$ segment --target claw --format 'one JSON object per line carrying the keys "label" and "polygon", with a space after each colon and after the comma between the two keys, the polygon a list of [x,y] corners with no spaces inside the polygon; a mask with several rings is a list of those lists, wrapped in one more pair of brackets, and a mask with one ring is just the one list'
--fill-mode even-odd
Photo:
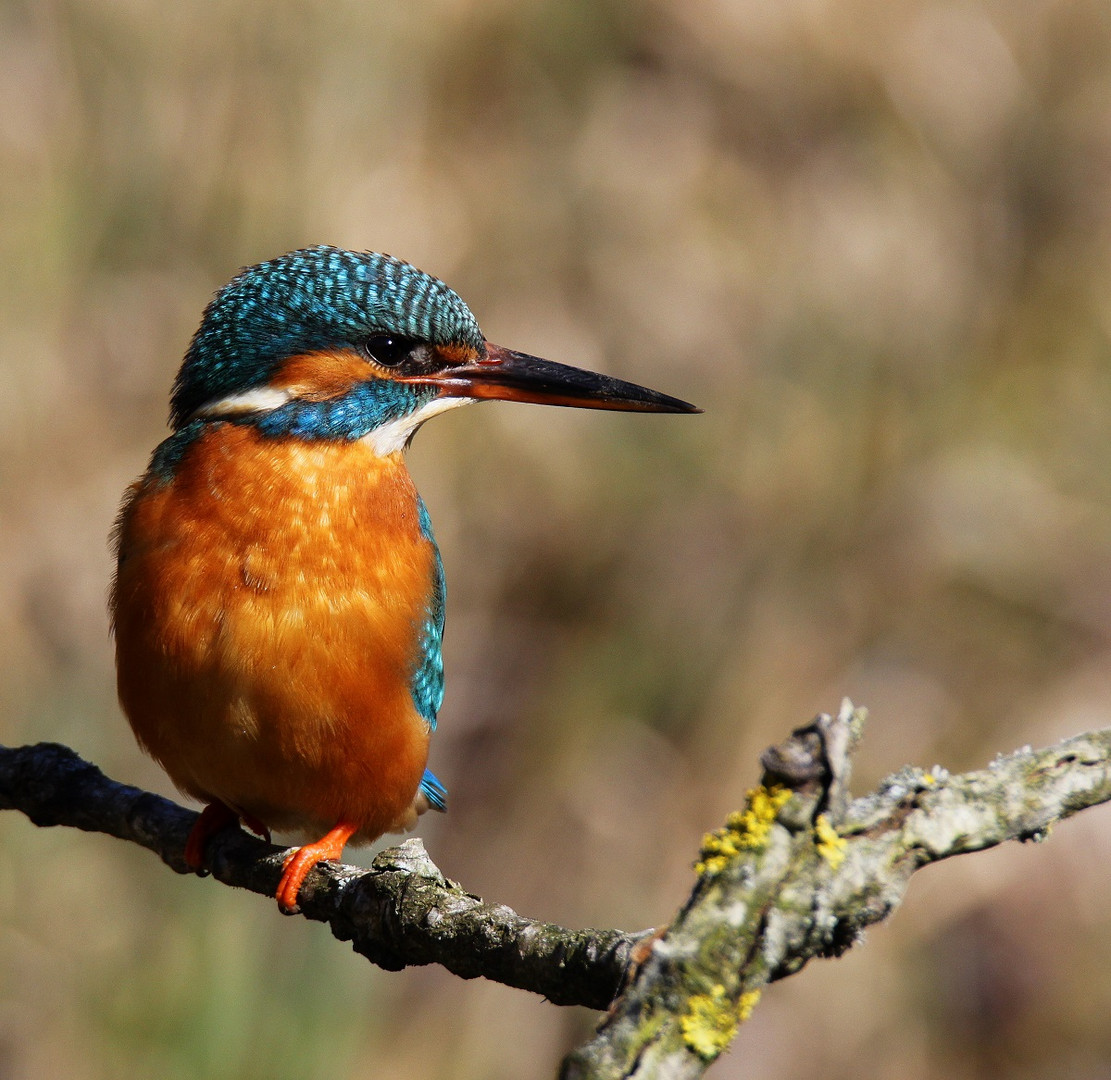
{"label": "claw", "polygon": [[204,851],[208,842],[214,835],[233,823],[238,824],[239,816],[222,802],[216,801],[205,806],[190,831],[184,850],[184,860],[192,870],[201,870],[204,864]]}
{"label": "claw", "polygon": [[272,838],[270,829],[263,822],[251,815],[245,814],[241,814],[240,819],[247,828],[268,843],[271,843]]}
{"label": "claw", "polygon": [[278,904],[283,913],[290,914],[297,910],[297,900],[300,889],[309,872],[322,860],[339,860],[345,846],[357,829],[352,823],[340,822],[320,840],[294,850],[286,859],[281,880],[276,893]]}

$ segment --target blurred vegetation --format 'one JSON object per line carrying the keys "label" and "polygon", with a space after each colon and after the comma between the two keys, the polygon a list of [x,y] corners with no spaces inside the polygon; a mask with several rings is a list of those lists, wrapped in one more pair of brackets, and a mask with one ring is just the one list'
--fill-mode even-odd
{"label": "blurred vegetation", "polygon": [[[906,762],[971,768],[999,751],[1107,723],[1111,678],[1111,18],[1102,0],[971,3],[963,0],[530,0],[304,4],[272,0],[6,0],[0,7],[0,558],[0,738],[65,741],[118,777],[169,793],[167,781],[136,749],[116,707],[104,599],[111,568],[106,539],[120,494],[163,435],[168,385],[205,301],[239,266],[312,242],[391,251],[444,278],[468,300],[492,341],[635,379],[706,406],[704,417],[622,417],[498,404],[439,418],[418,436],[411,463],[436,525],[449,575],[448,695],[431,762],[452,791],[452,813],[422,829],[439,866],[474,890],[551,921],[636,928],[664,921],[684,896],[699,837],[741,802],[761,748],[847,693],[874,714],[857,788]],[[475,1080],[545,1076],[593,1017],[434,970],[379,973],[313,928],[207,882],[174,878],[146,854],[105,838],[42,831],[15,817],[0,824],[0,1078],[424,1078]],[[1048,845],[972,857],[922,875],[899,918],[851,955],[773,989],[715,1077],[1098,1077],[1111,1071],[1111,831],[1099,810],[1059,830]]]}

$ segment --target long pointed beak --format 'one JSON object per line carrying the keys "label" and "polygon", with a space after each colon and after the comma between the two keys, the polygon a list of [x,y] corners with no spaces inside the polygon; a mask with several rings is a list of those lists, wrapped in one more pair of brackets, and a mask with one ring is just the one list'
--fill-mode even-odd
{"label": "long pointed beak", "polygon": [[702,410],[684,401],[626,381],[517,352],[488,343],[485,358],[428,375],[412,376],[404,381],[434,384],[447,396],[502,400],[593,409],[670,413],[698,413]]}

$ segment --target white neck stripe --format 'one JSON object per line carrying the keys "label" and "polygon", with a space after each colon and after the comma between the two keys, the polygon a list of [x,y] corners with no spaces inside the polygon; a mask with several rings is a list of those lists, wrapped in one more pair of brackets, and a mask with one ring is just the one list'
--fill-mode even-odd
{"label": "white neck stripe", "polygon": [[193,415],[193,419],[243,415],[252,412],[272,412],[286,403],[294,397],[288,390],[267,386],[260,386],[213,401],[199,408]]}

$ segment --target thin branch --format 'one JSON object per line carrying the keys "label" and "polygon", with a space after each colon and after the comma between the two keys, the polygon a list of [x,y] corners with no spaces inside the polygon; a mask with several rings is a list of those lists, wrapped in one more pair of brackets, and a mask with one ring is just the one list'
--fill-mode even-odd
{"label": "thin branch", "polygon": [[[388,971],[436,962],[463,978],[483,977],[542,995],[554,1003],[605,1008],[617,994],[637,935],[613,931],[573,930],[524,918],[505,906],[487,903],[446,879],[427,855],[419,838],[381,852],[369,869],[323,862],[308,878],[300,896],[301,913],[310,919],[327,923],[338,939],[352,942],[354,949]],[[0,747],[0,809],[20,809],[38,826],[65,825],[130,840],[154,852],[177,873],[190,873],[183,860],[184,843],[197,814],[159,796],[113,781],[66,746],[45,743],[17,748]],[[216,836],[206,848],[212,875],[223,883],[273,897],[287,850],[270,845],[233,827]]]}

